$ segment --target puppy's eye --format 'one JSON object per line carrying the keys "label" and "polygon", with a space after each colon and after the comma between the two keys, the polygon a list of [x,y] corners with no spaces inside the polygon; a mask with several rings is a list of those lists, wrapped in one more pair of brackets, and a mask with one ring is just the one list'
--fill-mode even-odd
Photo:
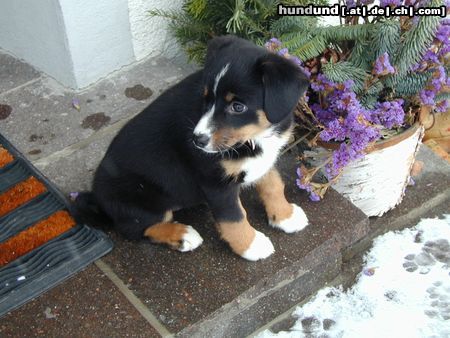
{"label": "puppy's eye", "polygon": [[248,108],[247,107],[247,106],[240,102],[236,101],[235,101],[231,103],[229,107],[229,112],[233,114],[240,114],[246,112]]}

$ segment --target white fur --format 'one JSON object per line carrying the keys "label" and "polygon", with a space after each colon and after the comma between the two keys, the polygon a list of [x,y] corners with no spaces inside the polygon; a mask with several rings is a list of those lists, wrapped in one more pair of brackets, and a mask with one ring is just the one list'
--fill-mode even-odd
{"label": "white fur", "polygon": [[213,90],[214,94],[214,96],[216,96],[217,88],[220,80],[224,77],[228,70],[230,65],[231,64],[227,63],[216,76],[215,79]]}
{"label": "white fur", "polygon": [[274,222],[269,219],[269,224],[274,227],[282,230],[287,233],[291,233],[299,231],[304,229],[308,224],[308,219],[302,208],[294,204],[290,204],[293,206],[293,212],[290,218],[283,220],[279,222]]}
{"label": "white fur", "polygon": [[193,250],[200,246],[203,242],[203,240],[199,233],[191,226],[186,226],[187,230],[187,232],[183,235],[182,239],[182,243],[178,250],[182,252],[192,251]]}
{"label": "white fur", "polygon": [[249,248],[241,256],[246,259],[251,261],[255,261],[266,258],[271,255],[275,251],[272,243],[269,238],[262,233],[257,230],[255,237]]}
{"label": "white fur", "polygon": [[242,165],[242,170],[246,173],[243,184],[248,185],[253,183],[261,178],[272,168],[276,161],[282,147],[287,143],[288,139],[287,137],[283,137],[276,133],[271,129],[269,129],[253,140],[262,150],[262,154],[252,158],[250,158]]}
{"label": "white fur", "polygon": [[211,123],[214,113],[215,109],[215,104],[213,104],[213,105],[202,117],[196,126],[194,130],[194,134],[198,135],[205,134],[210,138],[212,134]]}

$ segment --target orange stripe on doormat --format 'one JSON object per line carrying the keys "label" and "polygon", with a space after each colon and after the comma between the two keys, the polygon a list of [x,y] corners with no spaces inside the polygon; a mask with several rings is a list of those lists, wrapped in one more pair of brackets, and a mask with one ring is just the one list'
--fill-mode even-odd
{"label": "orange stripe on doormat", "polygon": [[39,181],[34,177],[29,177],[29,178],[17,184],[11,188],[0,195],[0,217],[1,217],[20,206],[36,197],[47,190],[44,184]]}
{"label": "orange stripe on doormat", "polygon": [[14,160],[13,156],[4,148],[0,145],[0,169]]}
{"label": "orange stripe on doormat", "polygon": [[13,237],[0,244],[0,267],[5,265],[31,251],[65,232],[75,226],[76,223],[67,211],[58,211],[46,219],[37,223]]}

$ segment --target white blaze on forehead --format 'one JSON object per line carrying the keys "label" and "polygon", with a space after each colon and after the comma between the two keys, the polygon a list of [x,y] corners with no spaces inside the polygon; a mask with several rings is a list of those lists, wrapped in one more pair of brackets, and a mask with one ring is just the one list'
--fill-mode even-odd
{"label": "white blaze on forehead", "polygon": [[194,130],[194,134],[198,135],[205,134],[211,137],[212,133],[211,123],[215,108],[215,104],[213,104],[213,105],[208,112],[204,115],[202,117],[196,126]]}
{"label": "white blaze on forehead", "polygon": [[216,95],[216,93],[219,82],[225,75],[227,72],[229,68],[230,63],[227,63],[216,76],[215,79],[213,90],[215,97]]}

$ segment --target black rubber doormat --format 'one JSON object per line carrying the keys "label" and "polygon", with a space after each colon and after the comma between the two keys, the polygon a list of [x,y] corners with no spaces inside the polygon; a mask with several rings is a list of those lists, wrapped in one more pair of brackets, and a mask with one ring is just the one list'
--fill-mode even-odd
{"label": "black rubber doormat", "polygon": [[68,202],[49,180],[44,177],[31,163],[0,134],[0,317],[60,283],[92,262],[109,252],[112,248],[112,242],[103,232],[75,222],[68,212]]}

